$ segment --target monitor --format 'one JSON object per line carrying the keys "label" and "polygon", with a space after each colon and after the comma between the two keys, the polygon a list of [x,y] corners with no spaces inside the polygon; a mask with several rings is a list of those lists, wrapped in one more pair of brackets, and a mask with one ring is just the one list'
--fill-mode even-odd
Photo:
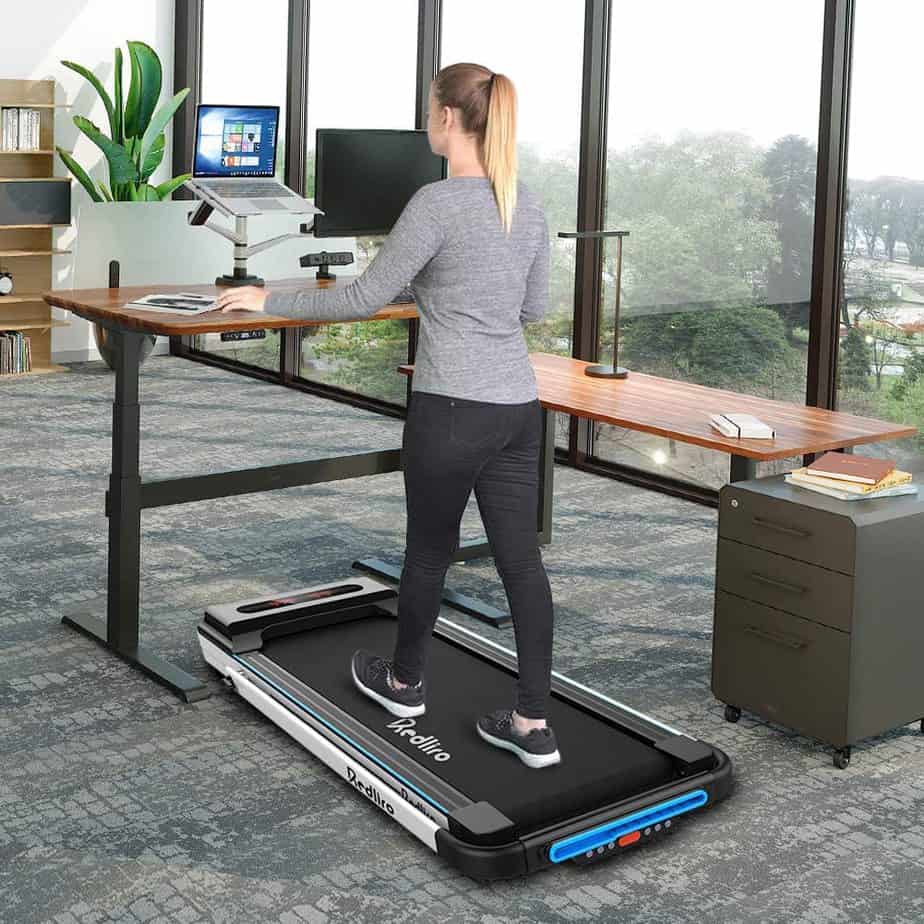
{"label": "monitor", "polygon": [[314,204],[325,213],[314,217],[314,236],[327,237],[388,234],[409,200],[420,186],[446,178],[447,160],[431,151],[425,130],[349,129],[318,129],[316,135],[316,152]]}
{"label": "monitor", "polygon": [[274,177],[279,106],[229,106],[200,104],[197,108],[196,141],[193,168],[193,177]]}

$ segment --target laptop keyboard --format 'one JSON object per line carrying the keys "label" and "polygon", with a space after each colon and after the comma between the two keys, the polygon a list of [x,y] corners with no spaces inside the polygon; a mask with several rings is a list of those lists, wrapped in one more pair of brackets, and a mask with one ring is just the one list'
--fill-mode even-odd
{"label": "laptop keyboard", "polygon": [[210,182],[207,187],[217,194],[229,198],[271,198],[294,197],[294,193],[277,183],[269,182]]}

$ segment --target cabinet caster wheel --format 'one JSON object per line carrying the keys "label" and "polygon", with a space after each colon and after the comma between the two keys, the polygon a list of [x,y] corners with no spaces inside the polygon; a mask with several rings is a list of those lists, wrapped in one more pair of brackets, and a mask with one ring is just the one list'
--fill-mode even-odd
{"label": "cabinet caster wheel", "polygon": [[851,753],[851,747],[846,747],[846,748],[835,750],[833,758],[834,766],[840,769],[846,769],[850,763]]}
{"label": "cabinet caster wheel", "polygon": [[725,720],[731,723],[737,723],[741,716],[741,712],[740,708],[726,704],[724,712]]}

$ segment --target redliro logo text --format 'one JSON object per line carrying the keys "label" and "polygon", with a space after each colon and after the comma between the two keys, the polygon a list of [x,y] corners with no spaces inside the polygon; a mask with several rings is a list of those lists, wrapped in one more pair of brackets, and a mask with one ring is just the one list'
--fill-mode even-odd
{"label": "redliro logo text", "polygon": [[395,815],[395,811],[394,807],[380,792],[377,787],[370,783],[366,783],[359,778],[354,768],[347,764],[347,781],[367,797],[371,801],[384,811],[393,816]]}
{"label": "redliro logo text", "polygon": [[421,734],[416,731],[415,718],[399,718],[385,726],[399,736],[408,738],[409,743],[431,756],[438,762],[444,762],[450,760],[451,754],[443,749],[440,740],[434,736]]}

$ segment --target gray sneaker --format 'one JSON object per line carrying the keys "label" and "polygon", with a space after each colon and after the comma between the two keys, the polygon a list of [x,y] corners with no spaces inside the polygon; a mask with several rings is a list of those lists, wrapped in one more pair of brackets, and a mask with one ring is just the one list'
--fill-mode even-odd
{"label": "gray sneaker", "polygon": [[514,752],[529,768],[540,768],[556,764],[561,761],[554,732],[548,727],[532,730],[526,735],[522,735],[513,729],[512,710],[500,710],[480,718],[476,725],[479,735],[490,744]]}
{"label": "gray sneaker", "polygon": [[393,662],[363,650],[359,650],[353,653],[351,668],[354,681],[358,689],[393,714],[402,717],[410,717],[422,715],[425,711],[425,688],[423,678],[417,685],[394,690],[388,680],[393,679]]}

